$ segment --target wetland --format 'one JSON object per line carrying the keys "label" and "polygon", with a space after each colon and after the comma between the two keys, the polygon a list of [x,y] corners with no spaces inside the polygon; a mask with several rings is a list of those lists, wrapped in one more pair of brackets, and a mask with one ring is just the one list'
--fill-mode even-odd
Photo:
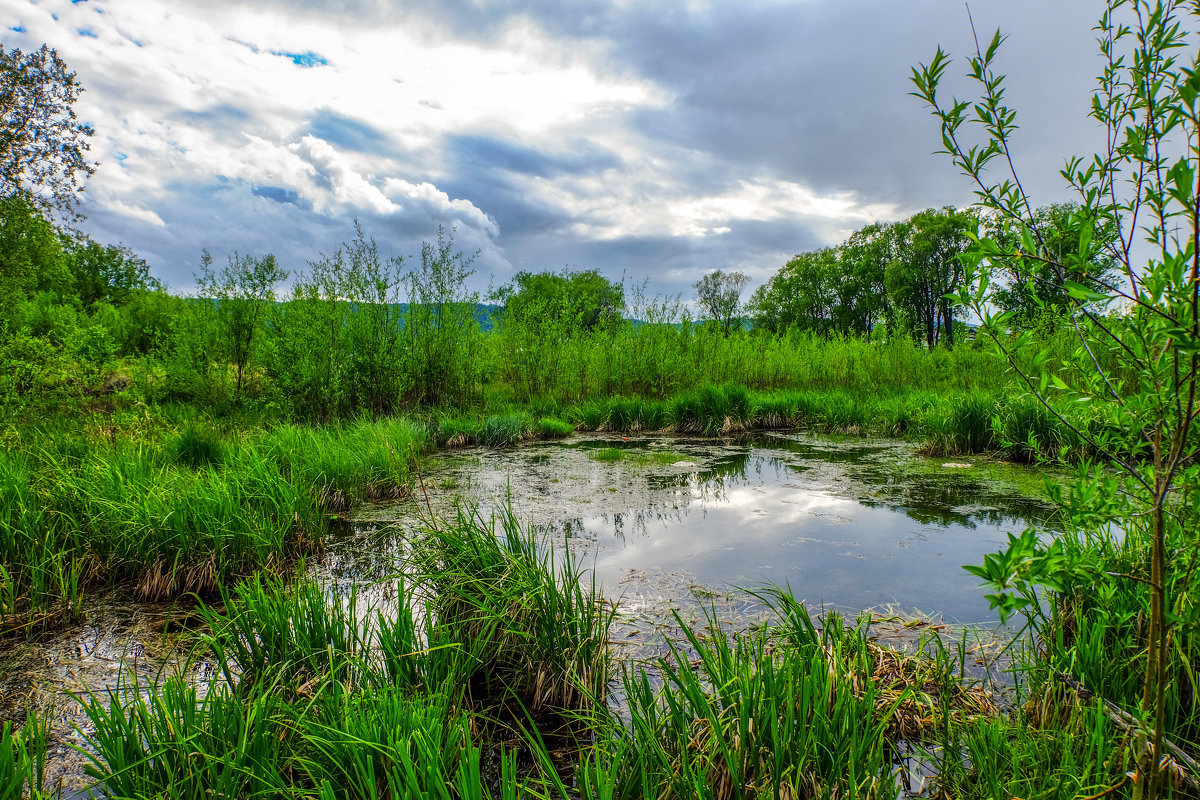
{"label": "wetland", "polygon": [[[729,438],[637,433],[592,433],[504,448],[476,446],[442,450],[424,459],[412,494],[402,501],[360,503],[331,526],[322,551],[311,555],[302,569],[331,597],[357,596],[360,607],[395,613],[395,576],[409,571],[432,520],[449,519],[465,507],[481,518],[515,517],[546,554],[568,555],[580,569],[579,577],[613,605],[608,635],[619,663],[650,663],[687,643],[687,628],[701,628],[712,614],[732,631],[760,626],[773,616],[761,597],[747,592],[781,586],[815,615],[833,611],[852,621],[865,611],[874,624],[871,637],[910,651],[926,629],[972,631],[974,673],[1001,687],[1010,679],[988,659],[1013,631],[1002,628],[964,565],[977,562],[1026,527],[1056,531],[1055,507],[1047,500],[1045,481],[1056,474],[977,455],[954,460],[918,455],[911,441],[799,433],[765,433]],[[87,697],[126,692],[182,669],[198,686],[219,677],[214,658],[192,653],[208,624],[187,596],[167,602],[135,601],[126,590],[88,592],[81,622],[24,640],[10,637],[0,648],[0,708],[10,721],[20,721],[31,706],[51,722],[47,783],[78,793],[91,785],[83,776],[85,737],[95,734],[84,708]],[[609,704],[628,702],[619,688]]]}

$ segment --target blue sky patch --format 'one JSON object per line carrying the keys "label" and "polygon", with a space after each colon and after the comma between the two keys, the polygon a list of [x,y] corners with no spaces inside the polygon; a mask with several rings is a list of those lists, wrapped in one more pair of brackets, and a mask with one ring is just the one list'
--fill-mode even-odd
{"label": "blue sky patch", "polygon": [[80,28],[76,30],[78,34],[83,37],[96,39],[99,36],[89,28]]}
{"label": "blue sky patch", "polygon": [[14,32],[19,33],[25,33],[26,29],[20,25],[12,26],[9,29]]}
{"label": "blue sky patch", "polygon": [[323,66],[329,64],[326,58],[312,51],[298,52],[293,52],[278,50],[271,50],[272,55],[280,56],[288,58],[292,60],[294,64],[304,68],[313,68],[317,66]]}
{"label": "blue sky patch", "polygon": [[252,189],[252,193],[256,196],[261,197],[282,204],[290,204],[302,208],[306,208],[309,204],[303,201],[299,194],[294,190],[276,186],[262,185],[255,185]]}

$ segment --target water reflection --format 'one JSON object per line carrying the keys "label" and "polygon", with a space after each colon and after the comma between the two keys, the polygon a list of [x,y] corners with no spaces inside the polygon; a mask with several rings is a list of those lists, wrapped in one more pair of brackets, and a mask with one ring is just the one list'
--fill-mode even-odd
{"label": "water reflection", "polygon": [[[648,436],[639,438],[591,437],[565,444],[545,443],[502,452],[476,451],[445,462],[433,478],[456,488],[437,497],[444,505],[460,499],[479,504],[485,513],[511,501],[519,516],[534,523],[550,542],[566,543],[592,567],[604,587],[619,592],[637,571],[675,576],[674,587],[700,585],[716,591],[772,583],[790,586],[796,596],[813,604],[852,612],[882,605],[939,613],[952,622],[981,622],[993,619],[975,579],[960,568],[1003,545],[1006,532],[1054,525],[1051,506],[1006,477],[1007,467],[976,466],[966,469],[914,456],[910,446],[899,442],[774,436],[737,443]],[[603,448],[621,449],[620,460],[599,460],[595,455]]]}

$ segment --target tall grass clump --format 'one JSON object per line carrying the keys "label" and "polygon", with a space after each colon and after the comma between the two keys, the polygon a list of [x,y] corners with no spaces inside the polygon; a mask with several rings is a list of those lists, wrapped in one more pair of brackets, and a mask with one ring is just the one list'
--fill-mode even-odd
{"label": "tall grass clump", "polygon": [[997,398],[985,392],[976,391],[958,394],[933,406],[926,412],[925,425],[928,438],[923,448],[926,453],[933,455],[956,455],[981,453],[996,449],[1000,442],[997,436],[998,419]]}
{"label": "tall grass clump", "polygon": [[708,433],[733,429],[744,429],[750,415],[750,397],[747,388],[731,383],[722,385],[704,384],[694,391],[674,397],[673,412],[675,425],[680,431],[692,433]]}
{"label": "tall grass clump", "polygon": [[1007,458],[1024,463],[1033,463],[1039,460],[1058,459],[1060,449],[1072,440],[1067,429],[1046,406],[1035,397],[1025,394],[1006,402],[999,411],[997,423],[997,442]]}
{"label": "tall grass clump", "polygon": [[532,428],[532,420],[525,414],[519,413],[500,415],[491,415],[485,418],[477,436],[479,443],[487,446],[496,447],[512,446],[520,442]]}
{"label": "tall grass clump", "polygon": [[421,423],[405,419],[365,420],[317,429],[290,425],[278,427],[249,443],[243,455],[245,459],[266,458],[276,463],[281,471],[299,485],[304,486],[327,511],[340,512],[347,510],[359,499],[381,500],[400,499],[408,493],[412,461],[428,450],[429,431]]}
{"label": "tall grass clump", "polygon": [[173,460],[194,469],[205,467],[216,467],[222,464],[225,454],[225,447],[219,434],[209,427],[192,425],[184,429],[174,436],[167,444],[168,453]]}
{"label": "tall grass clump", "polygon": [[[324,675],[339,680],[349,680],[353,670],[360,666],[370,644],[372,630],[359,618],[356,594],[352,592],[347,599],[330,597],[326,587],[311,581],[300,581],[290,586],[278,577],[255,575],[239,583],[235,595],[225,591],[222,596],[224,611],[217,612],[207,607],[201,608],[211,631],[205,638],[229,685],[244,693],[267,681],[290,692]],[[230,671],[233,664],[238,669],[236,674]]]}
{"label": "tall grass clump", "polygon": [[49,799],[51,795],[43,791],[46,774],[46,755],[49,733],[48,720],[28,711],[24,724],[18,729],[14,729],[13,724],[6,720],[0,727],[0,797],[11,798],[27,797],[31,800]]}
{"label": "tall grass clump", "polygon": [[538,789],[537,775],[518,775],[513,758],[499,751],[499,774],[472,736],[472,718],[440,691],[416,695],[394,687],[363,691],[329,680],[308,686],[304,697],[288,702],[285,694],[269,691],[242,695],[222,684],[203,692],[180,676],[172,676],[157,685],[121,687],[121,693],[92,697],[84,704],[94,731],[88,735],[89,775],[103,787],[104,796],[119,800],[139,800],[149,797],[196,800],[260,797],[350,798],[354,800],[424,800],[431,797],[464,800],[519,796]]}
{"label": "tall grass clump", "polygon": [[[1042,657],[1039,667],[1068,675],[1099,696],[1126,709],[1136,709],[1142,693],[1137,666],[1146,649],[1141,635],[1149,589],[1144,581],[1105,582],[1104,578],[1114,573],[1142,577],[1146,572],[1145,520],[1125,521],[1123,535],[1111,530],[1074,531],[1061,538],[1062,561],[1052,576],[1059,590],[1054,593],[1049,618],[1039,624]],[[1196,666],[1200,662],[1200,577],[1193,569],[1177,569],[1167,575],[1167,587],[1176,599],[1170,611],[1179,625],[1164,659],[1163,735],[1194,754],[1200,747],[1200,678]],[[1167,549],[1179,559],[1194,543],[1195,511],[1179,506],[1172,510],[1177,516],[1167,528]],[[1067,497],[1067,503],[1079,503],[1079,498]]]}
{"label": "tall grass clump", "polygon": [[0,453],[0,610],[6,630],[20,623],[10,617],[21,607],[44,619],[52,607],[70,611],[86,584],[131,582],[140,597],[159,599],[190,592],[208,594],[262,567],[279,564],[316,546],[323,534],[329,512],[344,512],[359,500],[396,500],[409,493],[412,462],[428,449],[429,431],[419,422],[391,418],[317,429],[285,425],[266,431],[230,437],[193,421],[159,441],[153,435],[97,436],[75,429],[77,447],[29,448]]}
{"label": "tall grass clump", "polygon": [[750,415],[756,428],[773,429],[795,427],[798,402],[795,392],[778,391],[752,394]]}
{"label": "tall grass clump", "polygon": [[880,687],[864,678],[873,672],[865,635],[845,630],[835,617],[818,629],[804,609],[782,593],[778,594],[791,607],[781,629],[761,629],[734,636],[724,633],[714,613],[708,616],[707,634],[684,625],[685,642],[671,645],[669,655],[658,662],[654,674],[642,668],[627,672],[623,680],[631,717],[630,725],[614,725],[582,768],[579,780],[584,797],[889,797],[893,795],[894,752],[888,735],[893,713],[908,693],[885,696]]}
{"label": "tall grass clump", "polygon": [[542,417],[537,424],[537,431],[540,436],[544,438],[562,438],[568,436],[574,432],[574,427],[570,423],[554,417]]}
{"label": "tall grass clump", "polygon": [[71,528],[87,535],[82,546],[91,549],[114,578],[133,577],[138,581],[138,593],[147,598],[163,598],[186,592],[210,593],[221,583],[302,550],[319,537],[319,522],[310,493],[292,483],[270,462],[242,459],[222,471],[160,468],[142,451],[115,451],[109,458],[92,460],[80,470],[63,476],[58,483],[73,490],[61,507],[71,521]]}
{"label": "tall grass clump", "polygon": [[26,457],[5,458],[0,466],[5,519],[0,519],[0,540],[9,579],[33,606],[59,595],[77,595],[83,583],[133,581],[141,597],[162,598],[186,592],[212,592],[219,583],[305,549],[320,535],[320,523],[308,493],[296,487],[270,463],[243,459],[220,470],[193,470],[162,459],[158,451],[146,444],[98,445],[79,463],[57,461],[45,453],[40,464]]}
{"label": "tall grass clump", "polygon": [[[504,547],[512,562],[491,572],[502,577],[489,585],[498,595],[476,596],[460,580],[470,556],[453,557],[452,575],[417,587],[396,583],[396,604],[361,614],[355,590],[345,597],[318,583],[258,577],[242,582],[220,607],[203,610],[212,630],[194,656],[216,662],[218,679],[202,687],[180,674],[85,699],[84,706],[93,728],[88,735],[89,772],[112,798],[172,797],[189,798],[267,796],[378,798],[456,798],[515,797],[542,784],[538,774],[517,770],[515,755],[477,742],[482,721],[471,710],[474,688],[490,685],[479,669],[508,669],[495,676],[538,712],[536,701],[556,707],[582,707],[581,691],[600,698],[607,679],[607,660],[590,656],[590,649],[606,649],[606,615],[590,623],[581,609],[600,609],[578,584],[578,572],[534,574],[548,562],[533,560],[532,546]],[[466,516],[456,526],[455,541],[487,554],[493,530]],[[474,611],[456,616],[446,610],[466,602]],[[426,595],[431,588],[452,593],[445,600]],[[588,664],[599,671],[587,677],[581,669]]]}
{"label": "tall grass clump", "polygon": [[610,673],[607,632],[613,611],[601,602],[594,582],[584,585],[583,573],[570,554],[540,553],[531,530],[522,527],[509,509],[500,516],[498,532],[495,521],[484,521],[476,512],[460,509],[455,519],[439,522],[429,528],[431,543],[424,556],[431,593],[430,608],[446,638],[463,643],[474,663],[469,687],[475,700],[518,701],[533,713],[545,710],[570,711],[603,706]]}
{"label": "tall grass clump", "polygon": [[1060,689],[1049,687],[1046,695],[1033,700],[1012,719],[978,718],[951,727],[940,744],[944,753],[953,753],[956,757],[939,759],[935,782],[942,795],[973,800],[988,800],[999,797],[1018,797],[1042,800],[1071,800],[1098,795],[1125,797],[1119,790],[1129,785],[1125,773],[1133,765],[1122,745],[1122,732],[1113,724],[1097,701],[1082,703],[1064,698]]}
{"label": "tall grass clump", "polygon": [[44,501],[38,491],[39,477],[28,457],[20,452],[0,452],[0,635],[28,628],[60,618],[64,610],[69,617],[79,610],[80,584],[92,563],[76,538],[71,536],[66,520]]}

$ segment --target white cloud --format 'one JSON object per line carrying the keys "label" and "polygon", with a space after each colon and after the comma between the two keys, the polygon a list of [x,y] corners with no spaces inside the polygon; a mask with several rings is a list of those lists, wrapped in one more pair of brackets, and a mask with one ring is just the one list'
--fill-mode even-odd
{"label": "white cloud", "polygon": [[312,136],[304,136],[299,143],[289,148],[314,168],[312,174],[321,177],[324,191],[317,190],[311,181],[307,186],[308,194],[318,212],[355,210],[360,209],[383,215],[399,212],[402,208],[395,204],[366,178],[349,166],[327,142]]}
{"label": "white cloud", "polygon": [[154,211],[139,205],[127,202],[117,198],[107,200],[105,204],[109,209],[119,214],[149,225],[160,228],[166,228],[165,222]]}
{"label": "white cloud", "polygon": [[[97,129],[93,154],[103,162],[86,195],[95,229],[155,255],[167,269],[189,275],[197,246],[288,251],[295,262],[334,245],[326,239],[361,215],[399,250],[434,235],[439,224],[459,227],[465,242],[482,250],[480,267],[510,273],[509,255],[523,268],[556,267],[596,253],[614,260],[596,267],[655,277],[655,290],[687,288],[704,269],[733,266],[764,277],[797,250],[838,241],[861,224],[904,214],[913,191],[939,198],[943,183],[927,169],[928,137],[911,153],[902,141],[909,124],[928,122],[918,104],[904,97],[907,65],[932,48],[954,3],[944,0],[878,10],[879,26],[860,24],[868,0],[840,3],[769,0],[732,6],[712,0],[682,0],[658,6],[625,0],[591,7],[586,16],[546,3],[417,4],[371,0],[337,3],[141,0],[0,0],[12,27],[4,44],[32,48],[46,42],[58,50],[86,88],[77,109]],[[1051,30],[1034,0],[1014,0],[1012,17],[1030,19],[1039,31]],[[511,164],[489,162],[491,143],[514,149]],[[483,143],[472,163],[462,153],[464,141]],[[1073,128],[1058,125],[1059,137],[1078,138]],[[906,63],[878,62],[884,51]]]}

